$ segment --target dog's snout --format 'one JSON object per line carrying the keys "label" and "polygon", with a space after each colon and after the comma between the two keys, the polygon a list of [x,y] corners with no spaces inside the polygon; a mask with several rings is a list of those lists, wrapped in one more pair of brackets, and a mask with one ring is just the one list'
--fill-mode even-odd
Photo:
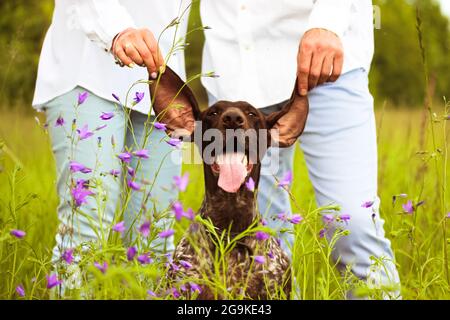
{"label": "dog's snout", "polygon": [[245,121],[245,117],[243,113],[239,110],[230,110],[223,113],[222,117],[222,121],[223,125],[227,128],[233,129],[240,128],[244,127]]}

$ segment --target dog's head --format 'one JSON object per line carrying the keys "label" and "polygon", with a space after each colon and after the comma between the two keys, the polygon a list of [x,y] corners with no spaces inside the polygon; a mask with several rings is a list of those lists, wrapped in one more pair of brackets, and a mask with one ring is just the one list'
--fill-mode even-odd
{"label": "dog's head", "polygon": [[242,187],[247,177],[251,176],[257,185],[259,180],[260,162],[265,152],[269,146],[289,147],[294,144],[304,129],[308,112],[308,101],[306,97],[301,97],[294,88],[291,98],[284,105],[280,111],[265,115],[253,106],[246,102],[220,101],[201,112],[194,95],[188,86],[168,67],[161,77],[159,83],[155,81],[150,86],[151,93],[154,98],[153,108],[159,120],[167,125],[168,133],[173,136],[194,138],[194,142],[199,146],[205,166],[205,176],[208,190],[219,187],[226,192],[233,193],[246,188]]}

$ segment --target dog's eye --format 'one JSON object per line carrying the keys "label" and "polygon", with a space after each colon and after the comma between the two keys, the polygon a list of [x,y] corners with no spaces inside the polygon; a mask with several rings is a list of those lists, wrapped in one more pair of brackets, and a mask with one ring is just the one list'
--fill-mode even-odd
{"label": "dog's eye", "polygon": [[207,115],[210,116],[214,116],[218,115],[218,112],[216,111],[212,111],[214,112],[211,112]]}
{"label": "dog's eye", "polygon": [[256,117],[256,114],[252,112],[249,112],[248,115],[252,117]]}

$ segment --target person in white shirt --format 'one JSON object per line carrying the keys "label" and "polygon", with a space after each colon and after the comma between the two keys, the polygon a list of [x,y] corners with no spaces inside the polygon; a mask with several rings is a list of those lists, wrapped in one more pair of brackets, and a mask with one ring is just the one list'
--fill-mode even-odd
{"label": "person in white shirt", "polygon": [[[92,240],[104,241],[115,224],[119,223],[115,230],[128,236],[130,227],[135,233],[143,221],[150,220],[155,206],[158,211],[165,210],[177,195],[172,186],[173,177],[181,174],[181,165],[171,161],[163,161],[171,152],[180,153],[163,140],[167,138],[163,130],[153,129],[149,137],[145,137],[145,129],[154,118],[149,116],[150,106],[148,84],[140,83],[132,88],[127,102],[127,92],[134,82],[154,77],[165,62],[182,77],[184,77],[184,55],[178,53],[166,61],[174,41],[183,40],[187,27],[187,2],[160,0],[60,0],[55,2],[53,18],[45,38],[40,59],[33,106],[45,112],[57,169],[57,190],[60,200],[58,211],[60,225],[53,254],[54,260],[61,261],[65,251]],[[114,215],[116,208],[126,207],[122,202],[124,194],[119,187],[123,180],[130,185],[131,198],[124,213],[125,233],[120,228],[120,223]],[[173,236],[166,242],[155,243],[155,249],[173,250]],[[168,29],[157,39],[164,29],[178,16],[179,23]],[[170,221],[161,219],[158,226],[164,231]],[[129,152],[132,156],[131,161],[122,155],[123,162],[118,158],[119,154]],[[127,167],[126,177],[119,176],[122,165]],[[128,67],[121,67],[117,62]],[[102,199],[98,204],[96,198]]]}
{"label": "person in white shirt", "polygon": [[[368,88],[368,76],[374,49],[373,26],[373,8],[370,0],[226,0],[203,0],[201,4],[202,23],[212,29],[205,32],[206,41],[204,49],[203,72],[214,71],[219,77],[201,79],[208,93],[209,106],[218,100],[244,100],[259,108],[266,114],[277,110],[276,104],[289,98],[298,76],[298,94],[309,96],[310,108],[305,130],[300,141],[319,207],[334,203],[341,207],[341,212],[324,212],[326,221],[326,237],[331,237],[338,228],[348,229],[350,234],[339,239],[333,251],[333,257],[342,271],[348,266],[356,276],[376,286],[393,285],[399,288],[399,279],[390,242],[384,235],[383,222],[379,215],[379,199],[377,195],[377,150],[373,99]],[[284,175],[293,169],[294,148],[276,151],[272,148],[266,156],[274,162],[279,154],[278,171],[273,172],[267,167],[263,167],[258,196],[259,211],[267,214],[269,225],[274,228],[290,227],[279,220],[271,218],[280,213],[291,213],[290,199],[288,193],[277,185]],[[284,233],[287,251],[291,249],[294,240],[292,234]],[[376,266],[371,257],[384,262],[384,267]],[[397,297],[398,290],[389,293],[391,298]]]}

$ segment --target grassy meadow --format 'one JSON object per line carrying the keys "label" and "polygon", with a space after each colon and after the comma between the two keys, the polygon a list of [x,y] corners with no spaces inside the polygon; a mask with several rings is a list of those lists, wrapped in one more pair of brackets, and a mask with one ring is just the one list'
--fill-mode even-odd
{"label": "grassy meadow", "polygon": [[[103,237],[86,248],[72,248],[77,262],[51,261],[58,221],[55,166],[43,114],[33,112],[28,102],[34,83],[31,66],[36,66],[39,54],[38,45],[49,22],[53,1],[48,0],[40,2],[24,0],[17,6],[5,1],[4,7],[15,14],[4,14],[2,25],[9,26],[0,39],[9,46],[0,60],[8,66],[1,71],[0,110],[0,299],[173,299],[186,290],[186,283],[213,286],[222,297],[241,300],[242,295],[229,292],[226,280],[218,274],[208,279],[182,279],[179,283],[168,281],[165,276],[169,268],[174,268],[168,257],[157,256],[142,233],[130,244],[125,244],[110,225],[108,237]],[[408,1],[374,1],[383,12],[382,29],[376,32],[376,51],[371,79],[371,90],[375,96],[378,133],[379,167],[379,195],[381,199],[381,215],[385,220],[385,231],[392,244],[401,281],[401,295],[403,299],[450,299],[450,220],[449,169],[450,104],[441,99],[432,101],[431,97],[447,94],[449,81],[448,49],[442,40],[448,38],[448,20],[441,15],[439,7],[434,1],[426,1],[420,12]],[[382,299],[396,288],[382,288],[368,285],[345,270],[339,272],[330,258],[331,251],[337,239],[346,236],[345,231],[339,231],[329,240],[320,236],[324,223],[320,214],[323,208],[316,208],[314,194],[301,151],[298,147],[295,157],[294,179],[290,189],[294,213],[299,214],[304,218],[295,228],[296,239],[293,252],[293,265],[296,284],[300,289],[300,299],[345,299],[349,290],[354,288],[355,294],[372,299]],[[188,187],[179,200],[185,208],[199,209],[204,190],[201,165],[184,165],[183,170],[190,173]],[[200,73],[203,33],[187,36],[186,56],[190,57],[187,62],[188,76]],[[224,245],[221,239],[219,255],[214,256],[215,271],[227,270],[223,257],[236,238]],[[95,176],[86,188],[95,189],[97,202],[103,205],[108,198],[101,198],[101,184]],[[55,269],[59,280],[77,282],[75,290],[57,291]],[[173,225],[177,242],[190,222],[184,218]],[[190,23],[191,30],[200,26],[198,2],[194,2]],[[197,78],[191,84],[199,100],[204,104],[205,95]],[[16,21],[28,21],[26,34],[28,38],[23,38]],[[146,238],[155,240],[161,230],[152,227]],[[425,104],[431,108],[411,107],[422,103],[423,95],[429,95]],[[80,213],[81,209],[72,201],[72,214]],[[23,7],[31,8],[31,3],[38,14],[29,14]],[[125,187],[124,198],[126,202],[132,189]],[[155,216],[173,215],[171,208]],[[374,259],[374,267],[383,268],[383,262]],[[130,258],[130,245],[139,252]],[[11,233],[21,229],[26,235]],[[22,19],[22,14],[34,19]],[[207,221],[195,220],[207,226]],[[122,172],[127,177],[125,164]]]}
{"label": "grassy meadow", "polygon": [[[431,122],[428,113],[419,109],[409,110],[389,108],[378,108],[377,113],[379,148],[379,194],[382,201],[381,214],[386,221],[385,229],[392,242],[402,283],[401,293],[404,299],[450,299],[450,284],[448,259],[450,236],[450,219],[446,219],[450,206],[446,188],[449,183],[447,171],[450,167],[448,160],[448,149],[449,121],[444,120],[448,112],[443,103],[436,107],[434,118]],[[35,118],[28,113],[5,111],[1,112],[0,141],[0,299],[17,298],[16,286],[23,285],[27,294],[23,298],[34,299],[48,298],[51,290],[45,288],[45,275],[51,273],[50,252],[53,247],[57,224],[54,162],[49,145],[49,138],[42,126],[45,120],[40,113]],[[339,274],[333,267],[333,262],[328,259],[329,249],[333,245],[318,237],[321,224],[316,211],[313,192],[300,150],[296,154],[295,178],[291,189],[296,205],[293,210],[302,214],[307,222],[296,227],[297,242],[294,257],[297,278],[304,299],[344,299],[347,286],[346,275]],[[121,285],[92,270],[98,281],[109,282],[109,291],[98,291],[90,298],[146,298],[146,284],[140,281],[131,292],[120,290]],[[203,186],[201,167],[190,165],[183,168],[190,172],[190,183],[186,192],[181,195],[183,205],[197,209],[202,198]],[[409,199],[415,204],[426,201],[411,214],[403,213],[402,206]],[[16,239],[8,233],[15,228],[23,230],[28,234],[24,239]],[[118,267],[113,277],[125,276],[126,272]],[[393,205],[393,195],[407,194],[406,198],[399,198]],[[372,298],[382,297],[377,292],[370,292]],[[182,228],[177,230],[177,238],[182,233]]]}

